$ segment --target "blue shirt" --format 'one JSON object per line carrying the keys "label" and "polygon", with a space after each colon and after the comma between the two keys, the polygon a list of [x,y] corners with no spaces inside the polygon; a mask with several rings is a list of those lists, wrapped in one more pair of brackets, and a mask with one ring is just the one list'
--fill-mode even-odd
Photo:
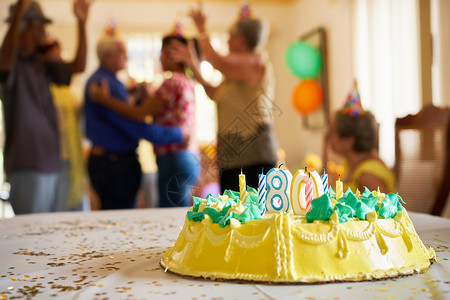
{"label": "blue shirt", "polygon": [[128,93],[125,86],[117,79],[115,75],[103,67],[99,67],[91,77],[87,81],[84,95],[85,101],[86,129],[86,136],[91,140],[94,145],[100,146],[112,152],[122,153],[135,151],[141,138],[146,139],[152,143],[162,145],[170,143],[178,143],[182,142],[183,136],[180,127],[170,127],[133,121],[116,113],[110,109],[98,103],[93,102],[90,98],[89,93],[89,85],[94,82],[100,83],[104,79],[108,81],[111,96],[120,100],[127,101],[128,97]]}

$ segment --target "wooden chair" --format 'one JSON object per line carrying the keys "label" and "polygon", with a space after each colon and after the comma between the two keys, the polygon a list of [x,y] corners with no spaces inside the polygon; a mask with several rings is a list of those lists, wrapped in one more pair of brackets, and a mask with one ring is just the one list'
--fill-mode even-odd
{"label": "wooden chair", "polygon": [[441,215],[443,211],[449,195],[450,189],[450,110],[447,108],[441,108],[430,105],[423,108],[420,112],[415,115],[409,115],[405,117],[397,119],[395,124],[396,160],[394,169],[398,180],[398,190],[399,194],[406,203],[406,210],[428,213],[435,215]]}

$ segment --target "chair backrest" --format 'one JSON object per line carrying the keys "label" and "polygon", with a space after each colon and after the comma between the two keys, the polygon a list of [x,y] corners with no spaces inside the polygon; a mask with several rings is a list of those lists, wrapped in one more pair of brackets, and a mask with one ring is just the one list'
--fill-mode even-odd
{"label": "chair backrest", "polygon": [[441,108],[431,105],[423,108],[420,112],[415,115],[409,115],[405,117],[397,119],[395,124],[396,156],[396,163],[394,168],[398,181],[398,192],[406,203],[405,206],[407,210],[441,215],[449,196],[450,186],[450,110],[447,108]]}

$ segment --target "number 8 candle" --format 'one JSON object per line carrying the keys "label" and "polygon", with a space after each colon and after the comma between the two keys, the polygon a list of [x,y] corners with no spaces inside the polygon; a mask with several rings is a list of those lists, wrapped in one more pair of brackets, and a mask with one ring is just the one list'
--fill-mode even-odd
{"label": "number 8 candle", "polygon": [[270,212],[288,212],[290,207],[289,198],[289,194],[292,177],[292,175],[289,170],[282,170],[277,168],[273,168],[267,173],[266,178],[267,189],[266,204],[266,210]]}

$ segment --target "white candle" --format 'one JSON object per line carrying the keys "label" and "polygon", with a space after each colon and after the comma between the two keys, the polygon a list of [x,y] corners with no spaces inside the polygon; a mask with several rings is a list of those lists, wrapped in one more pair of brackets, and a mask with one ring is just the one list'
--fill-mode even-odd
{"label": "white candle", "polygon": [[293,212],[297,215],[305,215],[307,206],[306,202],[305,191],[306,182],[308,179],[308,175],[302,170],[298,170],[294,175],[292,181],[290,192],[290,200]]}
{"label": "white candle", "polygon": [[277,168],[273,168],[267,173],[266,178],[267,191],[266,204],[266,210],[270,212],[288,212],[290,208],[289,198],[289,194],[292,177],[292,175],[289,170],[282,170]]}

